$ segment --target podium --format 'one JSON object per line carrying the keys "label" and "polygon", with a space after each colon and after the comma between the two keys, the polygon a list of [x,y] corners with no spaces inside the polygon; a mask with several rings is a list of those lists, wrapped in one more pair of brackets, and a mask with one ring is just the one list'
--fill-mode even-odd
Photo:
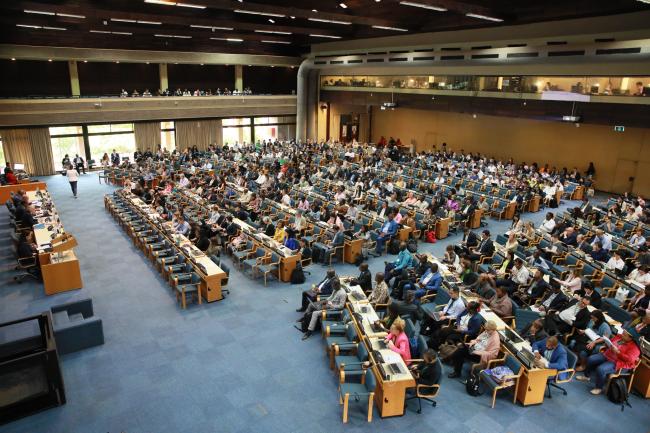
{"label": "podium", "polygon": [[45,294],[50,295],[62,292],[79,289],[83,287],[80,271],[79,261],[74,252],[73,248],[78,245],[74,236],[67,234],[63,234],[53,239],[51,243],[51,251],[45,252],[39,254],[39,260],[44,286]]}
{"label": "podium", "polygon": [[346,240],[344,244],[344,263],[354,264],[360,254],[362,254],[363,239],[352,239],[350,240]]}

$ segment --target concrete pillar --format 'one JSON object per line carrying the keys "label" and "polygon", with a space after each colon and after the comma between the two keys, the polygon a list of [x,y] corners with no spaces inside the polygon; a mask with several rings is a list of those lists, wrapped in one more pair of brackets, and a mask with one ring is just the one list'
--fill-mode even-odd
{"label": "concrete pillar", "polygon": [[243,66],[241,65],[235,65],[235,83],[234,88],[239,91],[243,91]]}
{"label": "concrete pillar", "polygon": [[296,139],[299,141],[304,141],[307,137],[307,98],[310,66],[308,60],[304,60],[301,64],[297,76],[297,98],[296,133]]}
{"label": "concrete pillar", "polygon": [[307,121],[306,132],[306,137],[313,140],[316,140],[318,136],[317,123],[317,119],[319,88],[319,70],[311,70],[309,74],[307,90],[308,89],[306,109],[306,117]]}
{"label": "concrete pillar", "polygon": [[160,63],[159,66],[160,89],[161,90],[169,89],[168,79],[167,64],[165,63]]}
{"label": "concrete pillar", "polygon": [[71,88],[71,95],[74,97],[80,97],[80,88],[78,72],[77,63],[74,59],[68,62]]}

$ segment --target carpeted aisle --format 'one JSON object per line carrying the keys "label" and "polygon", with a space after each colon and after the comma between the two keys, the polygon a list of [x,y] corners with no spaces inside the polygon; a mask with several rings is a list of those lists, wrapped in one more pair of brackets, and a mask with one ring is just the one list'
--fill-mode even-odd
{"label": "carpeted aisle", "polygon": [[[556,393],[541,406],[525,408],[512,404],[507,393],[499,397],[495,409],[490,409],[490,397],[469,397],[460,383],[444,378],[437,408],[424,407],[421,416],[410,409],[403,418],[379,419],[377,410],[371,426],[366,423],[363,411],[352,406],[349,426],[342,425],[335,375],[328,369],[322,340],[316,336],[301,342],[300,333],[293,328],[301,290],[323,278],[327,267],[316,265],[307,269],[312,273],[304,287],[270,281],[268,288],[233,267],[229,283],[230,295],[225,301],[180,309],[171,290],[103,207],[103,196],[115,188],[98,183],[96,174],[86,174],[79,181],[79,198],[74,200],[65,177],[55,176],[46,179],[65,228],[77,238],[84,289],[46,298],[41,285],[31,282],[12,284],[12,260],[6,209],[0,210],[0,242],[4,247],[0,259],[0,323],[25,316],[74,299],[92,297],[96,315],[103,319],[106,345],[61,357],[68,404],[1,427],[2,433],[92,433],[269,432],[394,431],[516,432],[541,433],[552,429],[558,432],[617,432],[624,424],[626,433],[647,432],[650,404],[634,396],[624,413],[604,397],[591,397],[585,384],[568,384],[569,396]],[[420,243],[420,248],[441,256],[445,246],[458,240],[457,236],[433,245]],[[489,228],[495,236],[505,231],[509,223],[490,220]],[[339,275],[357,274],[353,265],[335,265]],[[383,258],[371,260],[371,271],[383,270]],[[523,217],[539,222],[545,212]]]}

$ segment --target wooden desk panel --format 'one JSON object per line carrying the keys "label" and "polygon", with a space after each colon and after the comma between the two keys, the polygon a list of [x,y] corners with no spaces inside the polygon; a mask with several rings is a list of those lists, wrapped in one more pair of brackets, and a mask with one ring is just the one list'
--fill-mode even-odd
{"label": "wooden desk panel", "polygon": [[521,404],[525,406],[543,403],[546,389],[546,383],[549,377],[556,374],[556,370],[550,369],[534,369],[528,370],[524,367],[520,381],[517,395],[517,399]]}
{"label": "wooden desk panel", "polygon": [[650,398],[650,358],[644,356],[642,360],[635,373],[634,379],[632,385],[634,389],[638,392],[645,398]]}
{"label": "wooden desk panel", "polygon": [[30,182],[28,183],[23,183],[16,185],[8,185],[0,186],[0,201],[3,203],[11,198],[10,192],[17,192],[18,190],[33,191],[38,189],[43,190],[47,190],[47,186],[45,182]]}
{"label": "wooden desk panel", "polygon": [[439,239],[443,239],[447,237],[448,235],[450,220],[450,218],[444,218],[437,221],[436,226],[436,238]]}
{"label": "wooden desk panel", "polygon": [[363,239],[353,239],[351,240],[346,240],[344,246],[344,261],[347,263],[354,264],[359,256],[362,254]]}
{"label": "wooden desk panel", "polygon": [[80,271],[79,262],[72,250],[64,252],[65,259],[61,261],[55,262],[54,255],[50,253],[40,254],[39,258],[45,291],[46,295],[51,295],[62,292],[79,289],[83,287]]}

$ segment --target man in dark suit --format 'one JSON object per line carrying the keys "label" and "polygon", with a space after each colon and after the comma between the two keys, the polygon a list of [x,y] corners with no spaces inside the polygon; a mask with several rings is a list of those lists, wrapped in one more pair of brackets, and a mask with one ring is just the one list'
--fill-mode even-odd
{"label": "man in dark suit", "polygon": [[459,247],[460,251],[456,251],[459,255],[463,252],[468,253],[471,248],[475,248],[479,243],[479,239],[477,235],[467,227],[463,227],[463,236],[461,244]]}
{"label": "man in dark suit", "polygon": [[593,208],[589,201],[587,195],[583,196],[583,201],[580,207],[576,207],[571,210],[571,215],[575,218],[580,218],[585,219],[588,215],[592,213]]}
{"label": "man in dark suit", "polygon": [[493,255],[495,250],[493,243],[491,239],[489,230],[483,230],[481,237],[481,241],[478,246],[474,250],[470,249],[470,253],[469,256],[470,260],[475,261],[480,259],[483,257],[489,257]]}
{"label": "man in dark suit", "polygon": [[552,311],[557,311],[565,305],[568,299],[562,292],[560,285],[553,286],[551,291],[548,292],[537,306],[537,308],[548,313]]}
{"label": "man in dark suit", "polygon": [[299,312],[304,313],[306,310],[310,302],[316,302],[318,295],[325,297],[331,295],[332,289],[331,282],[336,276],[335,270],[333,268],[329,268],[327,272],[326,276],[318,285],[314,285],[311,289],[302,292],[301,308],[300,308],[295,311]]}
{"label": "man in dark suit", "polygon": [[564,334],[570,332],[573,326],[574,328],[585,330],[590,320],[590,313],[587,307],[589,306],[589,298],[584,297],[576,299],[571,300],[566,308],[559,312],[550,312],[545,316],[544,326],[545,330],[551,335]]}
{"label": "man in dark suit", "polygon": [[565,244],[566,245],[571,246],[575,246],[577,243],[577,234],[574,228],[575,227],[569,226],[559,236],[559,240]]}
{"label": "man in dark suit", "polygon": [[580,250],[587,254],[589,254],[592,252],[592,248],[589,241],[585,239],[584,235],[580,234],[578,234],[576,240],[576,249]]}
{"label": "man in dark suit", "polygon": [[359,269],[360,273],[358,277],[350,281],[350,285],[359,285],[365,293],[369,293],[372,289],[372,276],[369,270],[367,261],[360,264]]}
{"label": "man in dark suit", "polygon": [[470,219],[473,215],[474,211],[476,210],[476,206],[475,206],[471,197],[465,197],[465,202],[462,208],[460,213],[461,215],[461,220],[466,221]]}
{"label": "man in dark suit", "polygon": [[588,298],[590,301],[590,305],[597,309],[600,309],[602,305],[602,299],[601,294],[594,290],[593,283],[590,281],[583,281],[581,289],[575,292],[575,294],[584,297]]}

